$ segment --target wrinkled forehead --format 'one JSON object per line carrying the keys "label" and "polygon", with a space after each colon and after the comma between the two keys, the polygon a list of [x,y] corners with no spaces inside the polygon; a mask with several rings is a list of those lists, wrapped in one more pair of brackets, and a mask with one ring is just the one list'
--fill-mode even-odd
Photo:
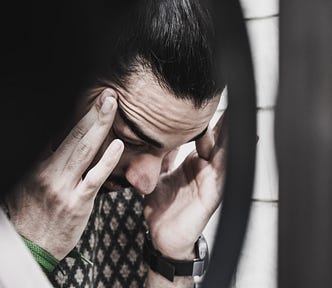
{"label": "wrinkled forehead", "polygon": [[[120,110],[125,114],[128,119],[136,124],[142,130],[147,134],[155,137],[164,138],[176,136],[180,140],[187,141],[202,132],[208,125],[217,107],[219,101],[219,97],[214,98],[200,108],[196,108],[191,100],[177,98],[170,91],[162,87],[148,76],[132,80],[125,89],[119,89],[118,98],[118,105]],[[164,139],[166,142],[170,139]]]}

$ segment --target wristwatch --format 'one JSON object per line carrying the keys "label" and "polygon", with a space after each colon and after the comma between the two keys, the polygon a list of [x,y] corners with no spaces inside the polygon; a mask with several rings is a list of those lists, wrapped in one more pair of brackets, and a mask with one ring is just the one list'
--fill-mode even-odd
{"label": "wristwatch", "polygon": [[202,234],[195,243],[195,248],[196,258],[192,260],[177,260],[166,257],[163,256],[160,251],[156,250],[153,246],[149,232],[148,230],[145,234],[144,249],[143,251],[144,259],[153,271],[160,274],[173,283],[174,276],[202,276],[206,270],[208,265],[209,259],[209,255],[208,246],[206,240]]}

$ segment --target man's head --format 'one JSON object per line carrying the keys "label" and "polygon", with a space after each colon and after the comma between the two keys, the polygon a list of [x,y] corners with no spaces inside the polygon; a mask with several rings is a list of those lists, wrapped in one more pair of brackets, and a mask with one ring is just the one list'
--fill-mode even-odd
{"label": "man's head", "polygon": [[128,12],[124,18],[115,47],[115,55],[104,57],[107,53],[105,48],[99,58],[105,60],[98,66],[97,75],[97,88],[88,94],[86,103],[91,103],[95,100],[100,101],[99,93],[109,86],[112,90],[112,94],[118,104],[118,110],[113,127],[100,152],[101,154],[113,138],[121,138],[125,144],[125,151],[120,161],[105,186],[111,189],[118,188],[115,184],[131,185],[144,194],[151,193],[155,187],[161,170],[163,160],[168,153],[186,142],[191,141],[202,135],[206,129],[219,101],[220,90],[216,87],[212,78],[212,64],[211,53],[208,39],[213,32],[211,23],[206,10],[197,0],[142,0],[133,2],[128,8]]}
{"label": "man's head", "polygon": [[[109,82],[125,89],[127,84],[128,77],[142,70],[146,70],[152,73],[161,86],[168,89],[178,98],[191,99],[197,108],[216,95],[217,89],[211,74],[213,61],[211,54],[211,45],[210,41],[213,36],[213,26],[207,8],[202,5],[206,1],[194,0],[136,0],[127,2],[126,13],[118,25],[122,26],[107,46],[101,44],[99,56],[100,60],[97,73],[98,81],[106,87]],[[107,37],[105,30],[104,33],[100,32],[101,37]]]}

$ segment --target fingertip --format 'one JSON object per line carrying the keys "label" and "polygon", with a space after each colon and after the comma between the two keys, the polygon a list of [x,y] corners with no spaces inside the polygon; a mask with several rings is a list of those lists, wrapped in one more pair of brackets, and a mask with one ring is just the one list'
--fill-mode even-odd
{"label": "fingertip", "polygon": [[[105,94],[99,99],[103,99],[103,103],[102,101],[101,106],[99,109],[100,120],[108,122],[111,119],[108,117],[112,117],[112,123],[117,110],[117,103],[115,98],[110,96],[104,96],[107,94]],[[98,105],[97,108],[98,110]]]}
{"label": "fingertip", "polygon": [[115,90],[111,88],[107,88],[103,90],[100,96],[100,100],[102,104],[103,103],[106,97],[107,98],[109,97],[112,98],[115,103],[116,101],[118,97],[118,96]]}
{"label": "fingertip", "polygon": [[122,141],[119,139],[115,139],[110,143],[100,161],[100,162],[105,164],[104,165],[104,166],[108,167],[109,170],[110,168],[112,171],[119,161],[122,155],[124,149],[124,145]]}
{"label": "fingertip", "polygon": [[106,114],[111,112],[114,105],[114,101],[112,101],[112,97],[107,97],[109,96],[105,97],[102,104],[101,111],[102,113]]}
{"label": "fingertip", "polygon": [[117,152],[122,152],[124,148],[124,144],[123,141],[119,140],[121,139],[116,139],[114,140],[113,140],[112,144],[114,148],[114,150],[119,151]]}
{"label": "fingertip", "polygon": [[196,146],[196,150],[200,158],[202,158],[208,161],[212,150],[214,146],[214,139],[212,131],[210,126],[209,126],[205,134],[200,138],[196,140],[195,144]]}

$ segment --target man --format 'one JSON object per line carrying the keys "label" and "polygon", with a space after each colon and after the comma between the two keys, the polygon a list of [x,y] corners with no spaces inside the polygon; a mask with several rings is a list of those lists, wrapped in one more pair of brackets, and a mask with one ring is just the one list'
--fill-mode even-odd
{"label": "man", "polygon": [[[225,153],[221,135],[222,118],[213,130],[208,126],[220,100],[220,90],[215,87],[211,74],[212,62],[208,40],[211,29],[207,12],[198,1],[159,1],[145,0],[132,2],[115,47],[116,55],[111,57],[107,54],[107,44],[100,52],[100,59],[115,59],[110,64],[105,60],[96,67],[96,80],[84,94],[75,119],[80,120],[66,137],[37,166],[16,189],[15,197],[8,198],[9,214],[17,230],[28,243],[37,245],[57,260],[62,260],[66,266],[63,277],[56,275],[52,282],[65,287],[142,287],[144,281],[146,287],[192,287],[193,280],[192,276],[175,276],[171,281],[150,263],[150,267],[142,266],[143,261],[127,245],[129,241],[141,253],[145,219],[153,247],[166,258],[187,261],[197,258],[195,244],[212,214],[220,203],[224,172]],[[162,173],[163,164],[180,145],[195,140],[196,148],[174,172]],[[94,268],[72,261],[67,257],[79,240],[78,250],[94,262]],[[142,221],[135,228],[136,239],[127,239],[121,229],[132,232],[135,221]],[[126,248],[131,254],[128,264],[122,258]],[[129,282],[130,274],[142,275]],[[135,198],[134,207],[124,206]],[[99,33],[103,38],[107,28]],[[118,250],[106,250],[116,245]],[[141,212],[144,202],[144,220]],[[128,214],[133,217],[125,218]]]}

